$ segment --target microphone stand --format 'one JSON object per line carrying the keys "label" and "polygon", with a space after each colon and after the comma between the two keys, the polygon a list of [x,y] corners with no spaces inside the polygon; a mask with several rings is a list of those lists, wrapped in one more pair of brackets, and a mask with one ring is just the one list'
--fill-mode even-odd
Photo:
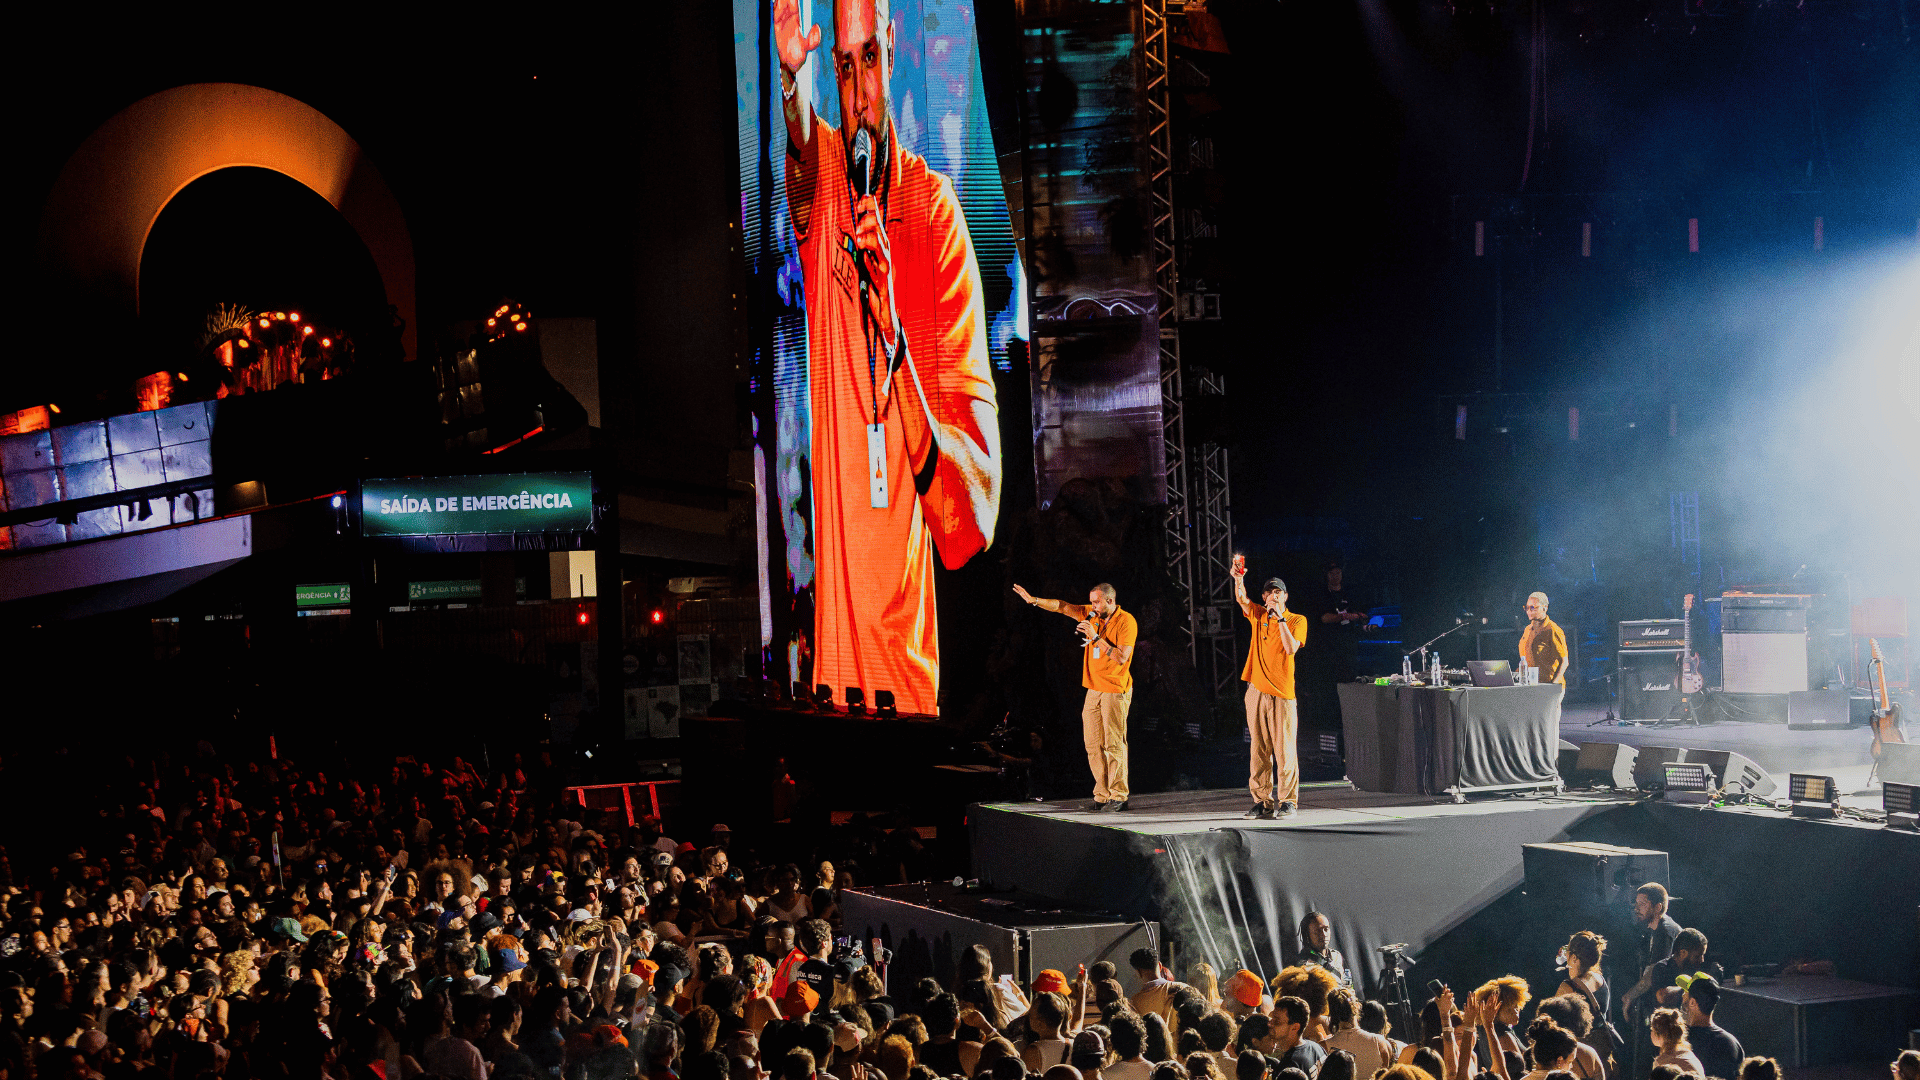
{"label": "microphone stand", "polygon": [[1427,658],[1429,647],[1445,637],[1471,624],[1465,619],[1459,619],[1454,626],[1431,639],[1419,647],[1415,651],[1420,655],[1423,669]]}

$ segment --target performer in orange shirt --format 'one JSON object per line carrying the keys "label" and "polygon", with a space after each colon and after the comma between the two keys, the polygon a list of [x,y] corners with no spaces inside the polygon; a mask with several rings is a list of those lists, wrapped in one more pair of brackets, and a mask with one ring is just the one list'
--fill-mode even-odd
{"label": "performer in orange shirt", "polygon": [[1237,556],[1232,571],[1236,599],[1252,625],[1252,640],[1242,679],[1248,683],[1245,705],[1251,735],[1250,790],[1254,803],[1244,817],[1251,819],[1285,817],[1297,809],[1299,774],[1297,746],[1298,708],[1295,685],[1295,657],[1307,637],[1307,618],[1286,609],[1287,588],[1277,576],[1264,583],[1262,604],[1251,602],[1245,589],[1245,565]]}
{"label": "performer in orange shirt", "polygon": [[821,28],[801,26],[797,0],[774,0],[774,26],[786,125],[785,174],[787,201],[804,272],[812,438],[811,461],[815,582],[814,681],[835,688],[891,689],[901,712],[935,713],[939,697],[933,552],[952,570],[991,543],[1001,483],[997,424],[980,275],[971,240],[952,182],[898,142],[889,97],[895,34],[884,0],[834,0],[834,41],[825,54],[837,82],[842,124],[837,130],[815,112],[810,95],[810,57],[821,45]]}
{"label": "performer in orange shirt", "polygon": [[1027,604],[1074,618],[1083,643],[1083,685],[1087,691],[1083,706],[1083,740],[1094,782],[1094,811],[1125,811],[1129,806],[1127,723],[1132,687],[1130,664],[1138,634],[1137,620],[1119,607],[1115,588],[1104,582],[1090,589],[1088,604],[1083,606],[1052,599],[1037,599],[1016,583],[1012,588]]}
{"label": "performer in orange shirt", "polygon": [[1529,622],[1521,637],[1518,649],[1522,664],[1537,668],[1540,682],[1565,684],[1565,665],[1568,649],[1563,630],[1548,617],[1549,597],[1543,592],[1536,591],[1529,595],[1525,609]]}

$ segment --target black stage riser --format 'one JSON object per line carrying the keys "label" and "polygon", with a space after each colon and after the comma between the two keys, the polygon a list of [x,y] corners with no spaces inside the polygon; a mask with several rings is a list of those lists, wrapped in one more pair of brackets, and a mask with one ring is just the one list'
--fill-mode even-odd
{"label": "black stage riser", "polygon": [[1076,964],[1110,960],[1124,973],[1133,950],[1159,944],[1158,927],[1144,922],[1124,922],[1104,913],[1061,910],[1059,903],[1023,893],[973,894],[943,882],[845,891],[840,904],[844,932],[865,943],[876,936],[895,954],[888,975],[895,987],[906,987],[929,975],[954,988],[961,954],[974,944],[985,945],[992,954],[995,974],[1013,974],[1020,986],[1030,986],[1036,974],[1050,968],[1073,976]]}
{"label": "black stage riser", "polygon": [[1294,957],[1297,921],[1310,909],[1329,915],[1337,942],[1370,993],[1379,993],[1376,946],[1409,941],[1420,964],[1407,975],[1416,988],[1429,978],[1481,980],[1510,970],[1542,982],[1551,975],[1554,949],[1577,929],[1598,929],[1623,947],[1607,964],[1610,979],[1628,982],[1624,912],[1610,919],[1531,900],[1521,886],[1523,844],[1581,840],[1669,852],[1676,919],[1707,931],[1717,960],[1728,964],[1831,958],[1850,979],[1919,988],[1920,834],[1666,804],[1543,800],[1522,811],[1434,808],[1456,812],[1382,820],[1336,811],[1305,811],[1287,827],[1246,827],[1226,812],[1208,827],[1188,819],[1158,832],[1151,823],[1097,824],[987,806],[972,809],[974,868],[982,878],[1139,918],[1156,918],[1184,957],[1272,972]]}

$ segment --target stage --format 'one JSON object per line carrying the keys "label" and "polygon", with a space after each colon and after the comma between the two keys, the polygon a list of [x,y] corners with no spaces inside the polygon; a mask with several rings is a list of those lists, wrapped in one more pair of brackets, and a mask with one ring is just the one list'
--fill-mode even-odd
{"label": "stage", "polygon": [[1575,793],[1487,797],[1456,805],[1444,797],[1369,794],[1341,784],[1302,787],[1300,812],[1280,821],[1241,819],[1251,800],[1243,789],[1135,794],[1128,812],[1094,813],[1086,800],[975,805],[969,813],[974,872],[985,886],[1013,886],[1127,919],[1158,919],[1184,965],[1204,959],[1224,971],[1244,966],[1270,976],[1296,955],[1295,927],[1308,910],[1326,913],[1356,978],[1371,995],[1380,993],[1380,945],[1404,941],[1419,964],[1407,977],[1416,987],[1435,977],[1460,985],[1511,971],[1538,980],[1552,972],[1554,950],[1574,931],[1589,927],[1626,941],[1625,912],[1592,917],[1530,900],[1523,888],[1522,845],[1583,840],[1668,852],[1675,919],[1708,932],[1715,959],[1732,970],[1799,959],[1832,959],[1844,978],[1919,989],[1920,836],[1847,821],[1812,821],[1761,808],[1708,809],[1623,794]]}

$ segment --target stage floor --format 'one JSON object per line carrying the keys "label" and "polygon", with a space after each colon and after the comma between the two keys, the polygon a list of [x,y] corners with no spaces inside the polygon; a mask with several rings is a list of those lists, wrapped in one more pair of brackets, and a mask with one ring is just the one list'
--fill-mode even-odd
{"label": "stage floor", "polygon": [[986,804],[978,809],[1031,816],[1050,822],[1115,830],[1146,836],[1174,835],[1213,831],[1223,828],[1254,830],[1316,829],[1346,825],[1533,812],[1548,805],[1603,807],[1636,801],[1638,795],[1583,792],[1558,795],[1528,793],[1505,797],[1480,797],[1458,805],[1445,796],[1386,794],[1360,791],[1344,781],[1301,785],[1299,812],[1286,819],[1245,819],[1241,816],[1252,804],[1251,795],[1241,790],[1194,790],[1132,795],[1126,812],[1093,811],[1091,798],[1025,803]]}
{"label": "stage floor", "polygon": [[1872,767],[1870,731],[1865,726],[1819,730],[1791,730],[1783,724],[1723,721],[1698,726],[1667,723],[1661,725],[1597,723],[1604,715],[1604,706],[1578,705],[1564,708],[1559,737],[1571,743],[1599,742],[1643,746],[1671,746],[1740,752],[1768,771],[1781,787],[1774,797],[1784,799],[1789,775],[1794,772],[1831,776],[1844,793],[1842,805],[1878,810],[1882,789],[1878,782],[1867,783]]}

